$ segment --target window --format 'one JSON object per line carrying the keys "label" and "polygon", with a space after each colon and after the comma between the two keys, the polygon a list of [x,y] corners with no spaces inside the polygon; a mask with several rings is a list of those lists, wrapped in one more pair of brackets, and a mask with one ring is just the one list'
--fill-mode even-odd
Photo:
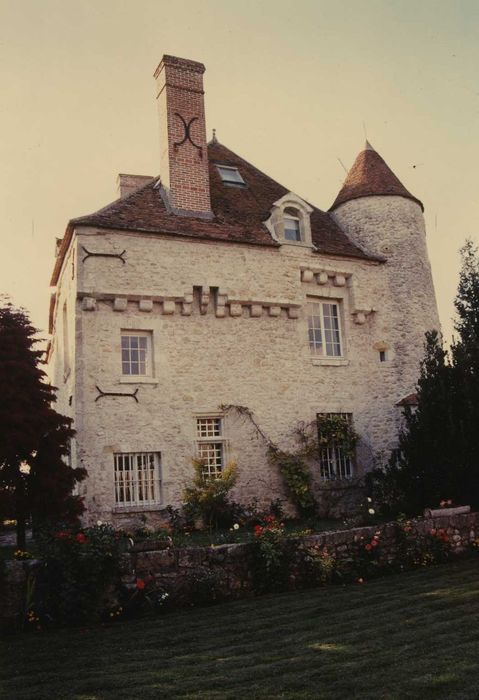
{"label": "window", "polygon": [[122,374],[130,376],[147,376],[152,374],[151,367],[151,333],[138,331],[121,331],[121,346]]}
{"label": "window", "polygon": [[386,352],[385,350],[380,350],[379,353],[379,360],[381,363],[386,362],[387,359]]}
{"label": "window", "polygon": [[[326,480],[345,479],[353,478],[354,466],[354,459],[340,442],[332,440],[325,446],[320,446],[319,453],[319,462],[321,477]],[[318,435],[321,439],[321,418],[331,418],[336,416],[344,418],[351,426],[352,422],[352,414],[338,413],[330,413],[326,414],[317,414]]]}
{"label": "window", "polygon": [[216,165],[218,171],[223,182],[227,184],[238,185],[246,185],[239,171],[236,167],[225,166],[221,165]]}
{"label": "window", "polygon": [[223,434],[223,419],[220,417],[204,417],[196,419],[197,433],[197,450],[198,458],[204,462],[203,475],[209,478],[218,478],[223,470],[225,458],[225,440]]}
{"label": "window", "polygon": [[135,505],[153,505],[161,502],[160,459],[159,453],[122,453],[114,455],[115,500],[115,504],[128,506]]}
{"label": "window", "polygon": [[284,221],[284,236],[285,240],[294,241],[301,241],[301,235],[300,222],[298,218],[289,216],[285,216]]}
{"label": "window", "polygon": [[342,346],[340,324],[339,304],[336,302],[316,301],[307,303],[308,319],[309,342],[312,355],[320,357],[342,357]]}

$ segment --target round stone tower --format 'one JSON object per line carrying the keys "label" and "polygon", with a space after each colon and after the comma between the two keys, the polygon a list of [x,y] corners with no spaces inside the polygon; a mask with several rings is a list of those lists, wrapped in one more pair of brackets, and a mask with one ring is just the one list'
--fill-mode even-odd
{"label": "round stone tower", "polygon": [[426,331],[439,328],[439,320],[431,270],[426,247],[426,237],[422,203],[407,190],[372,146],[366,141],[365,149],[360,153],[348,174],[343,186],[330,210],[335,220],[353,241],[369,252],[383,257],[385,261],[382,267],[382,282],[373,295],[373,303],[376,313],[371,329],[372,341],[389,349],[390,357],[396,373],[398,389],[406,394],[414,390],[419,370],[419,363],[424,354],[424,335]]}

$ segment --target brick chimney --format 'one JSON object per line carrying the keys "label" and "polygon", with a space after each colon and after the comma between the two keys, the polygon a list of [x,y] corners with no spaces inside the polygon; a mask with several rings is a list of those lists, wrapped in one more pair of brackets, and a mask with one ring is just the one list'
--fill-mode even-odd
{"label": "brick chimney", "polygon": [[164,55],[154,74],[156,80],[160,125],[160,146],[161,150],[160,169],[162,192],[168,206],[174,213],[186,216],[199,216],[205,218],[212,218],[210,196],[204,103],[203,76],[206,66],[195,61]]}

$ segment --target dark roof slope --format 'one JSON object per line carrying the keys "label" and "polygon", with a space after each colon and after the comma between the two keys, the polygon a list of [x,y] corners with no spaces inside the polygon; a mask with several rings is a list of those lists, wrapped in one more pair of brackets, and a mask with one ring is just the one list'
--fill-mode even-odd
{"label": "dark roof slope", "polygon": [[[278,247],[278,242],[274,240],[263,222],[269,218],[273,203],[288,193],[287,189],[215,140],[208,145],[211,202],[214,218],[210,219],[179,216],[168,212],[155,181],[148,183],[129,195],[110,204],[94,213],[71,220],[64,236],[52,278],[52,284],[56,284],[64,255],[67,249],[75,226],[82,225],[110,229],[128,230],[178,235],[186,237]],[[313,207],[311,218],[312,239],[319,253],[373,260],[380,260],[366,253],[352,242],[329,214]],[[238,166],[246,186],[232,186],[223,184],[215,164]]]}
{"label": "dark roof slope", "polygon": [[368,196],[380,196],[395,195],[411,199],[420,205],[424,211],[422,203],[408,191],[373,147],[366,141],[365,149],[358,155],[344,182],[343,186],[330,209],[330,212],[343,203],[355,199]]}

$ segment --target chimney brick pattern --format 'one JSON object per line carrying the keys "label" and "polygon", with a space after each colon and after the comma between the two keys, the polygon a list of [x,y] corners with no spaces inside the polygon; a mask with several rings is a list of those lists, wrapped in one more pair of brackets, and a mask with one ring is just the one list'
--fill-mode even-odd
{"label": "chimney brick pattern", "polygon": [[204,65],[195,61],[164,55],[154,75],[157,83],[157,95],[160,125],[160,172],[162,187],[172,211],[179,214],[194,216],[212,217],[210,196],[203,84]]}

